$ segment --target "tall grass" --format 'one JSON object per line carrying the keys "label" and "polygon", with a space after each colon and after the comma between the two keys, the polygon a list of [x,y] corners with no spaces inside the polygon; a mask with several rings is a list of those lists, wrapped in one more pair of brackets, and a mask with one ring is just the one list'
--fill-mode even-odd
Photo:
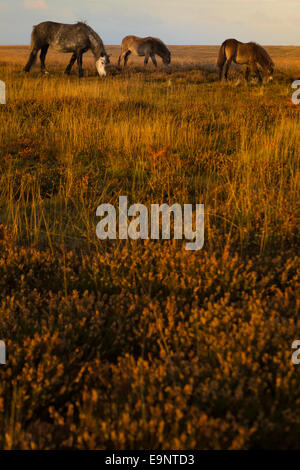
{"label": "tall grass", "polygon": [[[7,106],[0,106],[0,210],[1,278],[0,336],[8,345],[8,365],[0,368],[0,447],[5,448],[239,448],[283,447],[298,448],[297,434],[300,425],[297,398],[298,371],[290,362],[290,346],[299,333],[297,296],[299,232],[299,180],[300,108],[291,104],[291,80],[297,78],[297,69],[279,68],[273,85],[244,84],[236,70],[228,84],[219,84],[215,67],[176,63],[170,72],[133,66],[123,73],[113,66],[107,79],[99,80],[89,64],[85,79],[62,76],[60,65],[52,65],[53,74],[42,78],[36,70],[24,77],[15,58],[0,66],[0,77],[7,84]],[[205,203],[205,246],[201,252],[187,253],[182,242],[100,242],[96,236],[96,208],[102,203],[118,204],[118,195],[127,195],[131,203]]]}
{"label": "tall grass", "polygon": [[[236,227],[241,242],[251,238],[254,232],[261,249],[273,242],[274,236],[283,242],[293,236],[296,227],[294,218],[298,175],[299,111],[289,103],[289,88],[287,83],[270,86],[226,86],[213,82],[200,71],[185,72],[184,78],[162,73],[118,74],[105,80],[90,78],[79,81],[75,76],[69,79],[59,76],[41,77],[35,73],[31,76],[19,78],[15,70],[9,67],[3,73],[8,89],[8,105],[1,108],[1,153],[2,159],[1,202],[3,222],[13,226],[14,234],[38,242],[47,233],[48,240],[66,237],[92,239],[95,234],[90,232],[95,220],[95,209],[99,203],[116,198],[122,192],[138,202],[205,202],[208,221],[219,226],[221,220],[226,220],[226,227]],[[214,244],[214,229],[207,232],[207,244]]]}

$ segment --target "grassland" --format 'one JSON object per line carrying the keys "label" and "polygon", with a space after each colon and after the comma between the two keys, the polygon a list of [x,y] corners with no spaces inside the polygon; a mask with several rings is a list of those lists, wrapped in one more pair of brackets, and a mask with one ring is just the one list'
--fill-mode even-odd
{"label": "grassland", "polygon": [[[85,59],[86,78],[62,76],[68,57],[51,53],[49,59],[50,76],[41,76],[37,68],[27,77],[22,71],[29,50],[25,47],[0,47],[0,78],[7,84],[7,106],[0,106],[0,248],[0,338],[7,342],[8,364],[0,367],[0,449],[18,449],[222,449],[299,448],[300,418],[299,394],[300,368],[291,364],[292,342],[300,337],[299,298],[299,182],[300,108],[291,104],[291,81],[300,78],[300,48],[269,47],[277,66],[274,84],[262,85],[240,81],[240,70],[233,71],[229,84],[218,84],[214,65],[217,47],[173,47],[174,64],[171,70],[144,70],[136,59],[125,73],[116,67],[118,48],[112,46],[113,62],[107,79],[96,78],[91,56]],[[100,203],[118,203],[118,195],[127,195],[131,203],[205,203],[205,248],[199,252],[186,252],[182,241],[100,242],[96,237],[96,209]]]}

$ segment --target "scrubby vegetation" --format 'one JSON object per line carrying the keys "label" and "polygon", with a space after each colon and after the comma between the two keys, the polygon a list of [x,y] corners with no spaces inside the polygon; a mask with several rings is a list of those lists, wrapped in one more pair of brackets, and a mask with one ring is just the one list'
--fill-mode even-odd
{"label": "scrubby vegetation", "polygon": [[[0,67],[0,78],[7,83],[8,105],[0,107],[0,298],[0,338],[7,342],[8,364],[0,367],[0,449],[19,449],[224,449],[299,448],[300,416],[299,396],[300,368],[291,363],[292,342],[300,337],[299,298],[299,220],[297,216],[299,181],[300,108],[291,104],[291,80],[298,77],[296,69],[279,69],[274,85],[238,84],[236,75],[228,85],[219,85],[214,67],[176,64],[170,73],[131,67],[125,74],[113,67],[106,81],[91,75],[80,81],[75,75],[67,79],[53,66],[53,74],[44,78],[36,71],[25,78],[18,64],[10,61]],[[186,252],[184,241],[119,241],[101,242],[96,238],[96,207],[109,201],[117,206],[119,195],[127,195],[131,203],[205,203],[205,248],[198,252]]]}

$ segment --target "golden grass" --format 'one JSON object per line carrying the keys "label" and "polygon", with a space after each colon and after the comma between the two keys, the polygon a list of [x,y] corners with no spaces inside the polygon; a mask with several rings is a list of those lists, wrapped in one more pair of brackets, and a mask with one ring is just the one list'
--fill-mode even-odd
{"label": "golden grass", "polygon": [[[214,64],[217,48],[173,46],[174,66],[167,73],[163,68],[143,70],[141,59],[135,59],[125,73],[116,67],[118,47],[107,48],[114,55],[108,78],[96,78],[92,57],[85,58],[86,78],[78,80],[75,66],[71,78],[62,74],[69,57],[53,53],[49,55],[50,76],[41,76],[37,67],[26,77],[22,71],[29,50],[25,47],[0,47],[0,79],[7,83],[7,105],[0,107],[0,149],[1,279],[0,338],[8,343],[8,366],[0,366],[0,448],[183,448],[299,448],[300,411],[297,403],[300,368],[291,365],[291,343],[299,337],[297,289],[299,285],[299,220],[297,216],[299,193],[300,108],[291,104],[291,81],[300,77],[299,48],[268,48],[278,67],[273,85],[244,84],[237,69],[228,84],[219,84]],[[184,251],[184,242],[100,242],[96,237],[96,207],[103,202],[117,203],[118,195],[127,195],[131,203],[205,203],[205,249],[194,254]]]}

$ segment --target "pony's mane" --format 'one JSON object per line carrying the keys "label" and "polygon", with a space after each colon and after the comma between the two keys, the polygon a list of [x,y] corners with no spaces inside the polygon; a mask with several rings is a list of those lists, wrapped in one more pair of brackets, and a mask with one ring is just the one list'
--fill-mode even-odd
{"label": "pony's mane", "polygon": [[94,30],[94,29],[89,26],[86,21],[79,21],[75,24],[83,26],[88,30],[90,36],[90,40],[93,45],[95,48],[100,47],[105,53],[104,45],[102,40],[98,34]]}
{"label": "pony's mane", "polygon": [[154,37],[150,37],[145,39],[150,39],[155,42],[156,46],[158,50],[164,53],[166,52],[170,52],[168,48],[162,40],[158,38]]}
{"label": "pony's mane", "polygon": [[274,63],[267,51],[260,45],[256,43],[253,43],[255,47],[255,51],[258,62],[262,63],[263,65],[270,66],[274,66]]}

